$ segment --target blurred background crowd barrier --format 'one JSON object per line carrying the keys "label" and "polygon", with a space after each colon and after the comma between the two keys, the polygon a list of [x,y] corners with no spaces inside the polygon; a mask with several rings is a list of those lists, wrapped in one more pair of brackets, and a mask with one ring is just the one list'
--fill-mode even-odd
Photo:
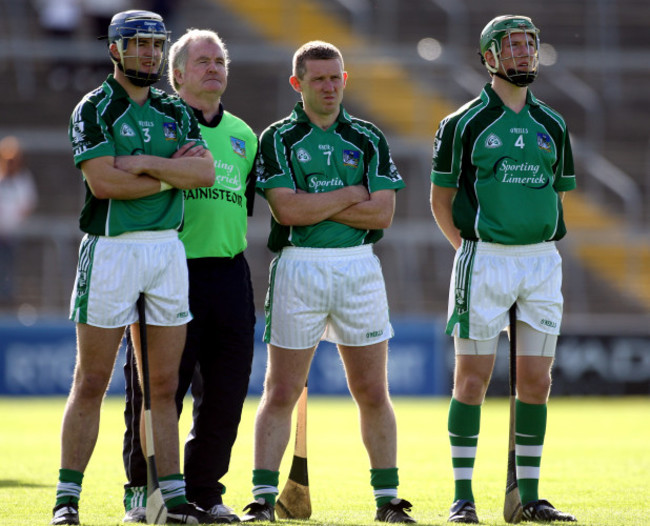
{"label": "blurred background crowd barrier", "polygon": [[[156,0],[0,0],[0,139],[12,135],[19,140],[37,188],[39,203],[12,235],[14,268],[0,278],[11,283],[12,294],[0,298],[0,340],[7,349],[9,327],[45,330],[51,320],[72,326],[66,320],[80,237],[77,220],[84,197],[81,176],[74,166],[66,129],[70,113],[83,94],[100,84],[111,69],[104,42],[96,40],[113,12],[133,7],[161,11],[175,39],[190,27],[216,29],[227,43],[232,58],[225,108],[246,120],[257,133],[289,112],[297,97],[288,85],[293,51],[306,40],[325,39],[341,47],[349,76],[345,104],[353,114],[377,123],[387,135],[394,159],[408,186],[399,193],[395,221],[375,250],[383,262],[392,315],[408,322],[416,320],[440,334],[445,315],[453,251],[434,223],[429,206],[429,178],[433,137],[440,119],[477,94],[489,78],[476,55],[481,28],[495,15],[508,13],[529,15],[541,30],[541,72],[532,87],[534,94],[564,114],[572,134],[579,189],[568,194],[564,203],[569,234],[558,244],[564,260],[565,316],[558,373],[567,383],[599,385],[599,378],[629,372],[633,391],[650,392],[650,87],[650,49],[647,36],[650,25],[650,4],[645,0],[552,0],[542,3],[501,0],[492,3],[467,0],[186,0],[179,2]],[[265,248],[270,216],[265,202],[259,198],[250,224],[248,252],[258,310],[261,314],[272,254]],[[448,341],[443,338],[434,348],[444,350],[444,363],[449,362]],[[611,392],[630,390],[618,383],[600,391]],[[400,346],[398,330],[393,347]],[[157,86],[169,90],[165,80]]]}

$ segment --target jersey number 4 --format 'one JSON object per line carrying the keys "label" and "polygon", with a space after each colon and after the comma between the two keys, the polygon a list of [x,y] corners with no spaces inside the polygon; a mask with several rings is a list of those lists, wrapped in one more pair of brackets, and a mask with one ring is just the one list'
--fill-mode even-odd
{"label": "jersey number 4", "polygon": [[523,137],[523,135],[519,135],[515,143],[515,147],[520,147],[518,148],[524,149],[525,145]]}

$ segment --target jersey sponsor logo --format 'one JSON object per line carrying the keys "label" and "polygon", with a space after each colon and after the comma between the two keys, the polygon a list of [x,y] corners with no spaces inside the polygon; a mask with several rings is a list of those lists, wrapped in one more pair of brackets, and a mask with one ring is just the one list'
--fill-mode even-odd
{"label": "jersey sponsor logo", "polygon": [[244,140],[236,138],[231,136],[230,139],[231,145],[234,153],[244,158],[246,157],[246,144]]}
{"label": "jersey sponsor logo", "polygon": [[309,193],[321,193],[340,188],[346,185],[339,179],[325,179],[325,174],[317,172],[309,174],[305,175],[308,183]]}
{"label": "jersey sponsor logo", "polygon": [[303,148],[297,149],[296,156],[299,162],[303,163],[311,161],[311,157],[307,151]]}
{"label": "jersey sponsor logo", "polygon": [[242,195],[225,189],[219,189],[214,187],[212,188],[200,188],[184,190],[184,198],[186,201],[193,200],[219,200],[234,204],[242,208],[244,205],[244,200]]}
{"label": "jersey sponsor logo", "polygon": [[343,162],[344,166],[356,168],[359,166],[360,152],[356,150],[343,150]]}
{"label": "jersey sponsor logo", "polygon": [[493,174],[496,180],[505,184],[518,184],[533,189],[543,189],[549,184],[550,180],[541,170],[540,165],[526,162],[520,162],[513,158],[505,156],[499,159],[493,166]]}
{"label": "jersey sponsor logo", "polygon": [[124,123],[121,128],[120,130],[120,134],[125,137],[133,137],[136,135],[135,132],[128,124]]}
{"label": "jersey sponsor logo", "polygon": [[486,148],[494,149],[495,148],[501,147],[503,144],[500,138],[495,134],[494,133],[490,133],[490,135],[486,138],[485,145]]}
{"label": "jersey sponsor logo", "polygon": [[215,172],[215,186],[224,187],[234,191],[240,190],[242,186],[242,178],[238,167],[234,165],[226,163],[221,160],[214,160]]}
{"label": "jersey sponsor logo", "polygon": [[177,140],[178,135],[177,132],[177,123],[173,122],[163,122],[163,131],[165,140]]}
{"label": "jersey sponsor logo", "polygon": [[537,135],[537,142],[538,148],[547,152],[551,152],[551,139],[549,135],[545,133],[538,132]]}

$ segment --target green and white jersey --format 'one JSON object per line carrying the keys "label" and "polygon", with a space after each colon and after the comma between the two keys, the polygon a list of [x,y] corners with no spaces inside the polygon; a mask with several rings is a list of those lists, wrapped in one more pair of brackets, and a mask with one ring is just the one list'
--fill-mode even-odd
{"label": "green and white jersey", "polygon": [[[257,164],[257,189],[262,193],[267,189],[283,187],[302,190],[311,193],[332,191],[342,187],[362,184],[371,192],[388,189],[398,190],[406,185],[392,160],[387,142],[382,132],[373,124],[350,116],[342,106],[336,122],[326,131],[310,122],[303,109],[302,102],[298,102],[290,116],[269,126],[261,135],[260,148]],[[270,250],[277,252],[285,246],[321,248],[344,248],[377,242],[383,235],[383,230],[362,230],[332,221],[326,220],[310,226],[281,226],[273,218],[268,244]]]}
{"label": "green and white jersey", "polygon": [[221,108],[219,113],[211,123],[206,123],[199,110],[193,111],[199,122],[202,135],[214,158],[216,177],[214,185],[210,188],[201,188],[185,190],[185,223],[179,237],[184,243],[188,259],[208,257],[233,257],[244,251],[247,245],[247,215],[252,215],[255,190],[254,163],[258,147],[256,134],[244,121]]}
{"label": "green and white jersey", "polygon": [[537,99],[528,91],[526,105],[518,114],[504,105],[488,83],[479,96],[442,120],[435,137],[431,180],[435,185],[458,189],[453,205],[453,219],[463,238],[507,245],[523,245],[561,239],[566,232],[561,201],[558,194],[575,188],[576,184],[571,146],[565,121],[556,111]]}
{"label": "green and white jersey", "polygon": [[[86,95],[76,107],[72,114],[69,127],[69,137],[73,146],[74,162],[78,168],[83,161],[105,156],[150,155],[168,158],[180,147],[190,141],[206,146],[201,137],[197,121],[185,103],[177,97],[173,97],[155,88],[151,88],[148,100],[142,107],[130,99],[127,93],[110,74],[107,79],[100,87]],[[128,232],[179,229],[183,219],[183,198],[181,190],[173,189],[142,198],[130,200],[96,199],[85,180],[86,196],[80,219],[80,230],[94,235],[115,236]]]}

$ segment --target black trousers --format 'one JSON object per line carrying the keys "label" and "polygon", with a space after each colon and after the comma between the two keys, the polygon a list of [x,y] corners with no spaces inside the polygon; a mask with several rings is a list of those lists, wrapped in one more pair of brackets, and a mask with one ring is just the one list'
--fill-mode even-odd
{"label": "black trousers", "polygon": [[[193,319],[188,325],[187,339],[181,361],[176,402],[179,416],[190,385],[193,399],[193,424],[185,445],[184,471],[188,499],[207,509],[220,502],[225,489],[220,480],[228,471],[232,447],[236,438],[243,405],[247,393],[253,358],[255,313],[249,267],[243,253],[233,258],[204,258],[188,260],[189,278],[189,301]],[[126,381],[125,432],[123,448],[123,460],[128,482],[124,487],[145,486],[147,480],[146,461],[141,449],[139,431],[142,397],[131,340],[127,329],[127,348],[124,372]]]}

